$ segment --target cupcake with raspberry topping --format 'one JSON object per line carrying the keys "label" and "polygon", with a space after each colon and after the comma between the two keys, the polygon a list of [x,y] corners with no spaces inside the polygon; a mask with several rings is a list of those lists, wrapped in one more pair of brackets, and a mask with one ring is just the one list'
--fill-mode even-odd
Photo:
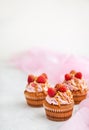
{"label": "cupcake with raspberry topping", "polygon": [[86,98],[88,89],[87,85],[83,77],[81,72],[77,72],[74,70],[70,71],[70,73],[66,74],[65,73],[65,78],[63,84],[67,86],[70,90],[72,92],[75,104],[79,104],[80,102]]}
{"label": "cupcake with raspberry topping", "polygon": [[30,75],[28,75],[27,83],[28,81],[28,83],[24,92],[27,103],[28,104],[32,106],[43,106],[43,102],[47,94],[48,87],[49,87],[47,75],[44,73],[38,76]]}
{"label": "cupcake with raspberry topping", "polygon": [[73,96],[71,92],[67,87],[62,84],[56,84],[54,88],[48,88],[48,93],[43,104],[43,106],[44,106],[47,118],[54,121],[63,121],[69,119],[72,115],[74,103]]}

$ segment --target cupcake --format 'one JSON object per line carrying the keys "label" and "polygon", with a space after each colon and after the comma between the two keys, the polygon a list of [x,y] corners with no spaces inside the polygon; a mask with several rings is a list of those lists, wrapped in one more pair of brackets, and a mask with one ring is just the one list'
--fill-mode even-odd
{"label": "cupcake", "polygon": [[86,98],[88,89],[87,85],[83,77],[81,72],[77,72],[74,70],[70,71],[70,73],[66,74],[65,75],[65,79],[63,83],[65,85],[69,88],[73,95],[74,100],[75,104],[79,104],[80,102]]}
{"label": "cupcake", "polygon": [[44,73],[38,76],[30,75],[29,75],[27,80],[28,82],[28,83],[24,92],[26,100],[28,105],[35,106],[42,106],[43,104],[43,102],[47,94],[47,90],[49,86],[48,81],[47,75]]}
{"label": "cupcake", "polygon": [[45,107],[45,112],[48,119],[55,121],[63,121],[69,119],[72,115],[74,103],[73,96],[71,92],[67,87],[62,84],[56,84],[54,88],[48,88],[48,92],[46,97],[43,103],[44,109]]}

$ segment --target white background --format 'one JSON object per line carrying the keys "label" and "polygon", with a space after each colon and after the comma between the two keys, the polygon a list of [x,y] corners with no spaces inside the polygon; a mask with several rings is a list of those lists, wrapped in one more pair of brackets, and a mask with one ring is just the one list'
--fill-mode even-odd
{"label": "white background", "polygon": [[[35,47],[39,48],[39,46],[52,49],[59,52],[76,54],[80,55],[84,55],[88,56],[89,54],[88,43],[89,45],[89,0],[0,0],[0,60],[10,58],[13,54],[24,51],[28,50],[33,46],[37,46]],[[59,130],[60,126],[65,122],[54,122],[46,119],[46,117],[45,112],[43,108],[33,108],[27,105],[25,99],[24,95],[24,91],[27,81],[26,82],[27,76],[27,75],[16,69],[14,69],[6,64],[0,62],[0,130],[36,130]],[[73,114],[77,111],[77,107],[74,108],[74,112]]]}
{"label": "white background", "polygon": [[28,50],[33,46],[50,48],[56,50],[60,52],[71,53],[81,55],[89,55],[88,47],[89,41],[89,0],[0,0],[0,59],[3,59],[8,58],[14,54],[19,52]]}

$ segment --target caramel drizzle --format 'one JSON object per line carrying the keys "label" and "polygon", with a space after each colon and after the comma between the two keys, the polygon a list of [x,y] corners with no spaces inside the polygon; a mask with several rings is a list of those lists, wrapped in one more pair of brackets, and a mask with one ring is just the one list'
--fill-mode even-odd
{"label": "caramel drizzle", "polygon": [[[65,95],[62,93],[58,91],[58,97],[59,95],[61,99],[65,101],[71,102],[72,99],[73,101],[73,99],[70,92],[66,92],[66,95]],[[55,99],[58,101],[58,105],[60,102],[58,99],[58,98]],[[67,98],[67,96],[68,96],[68,97]]]}
{"label": "caramel drizzle", "polygon": [[[41,82],[40,86],[41,84],[42,92],[44,92],[45,95],[47,95],[47,92],[44,90],[45,84],[42,84]],[[38,95],[39,91],[38,93],[38,85],[35,86],[36,95]]]}
{"label": "caramel drizzle", "polygon": [[38,95],[38,87],[37,83],[35,87],[36,95]]}
{"label": "caramel drizzle", "polygon": [[65,97],[62,93],[58,91],[58,93],[61,97],[62,100],[66,101],[65,98]]}
{"label": "caramel drizzle", "polygon": [[[58,103],[59,108],[60,106],[60,100],[59,102],[58,97],[54,97]],[[58,94],[57,93],[57,95],[58,95]]]}
{"label": "caramel drizzle", "polygon": [[45,88],[46,84],[42,84],[42,91],[43,91],[46,96],[47,94],[47,93],[44,88]]}

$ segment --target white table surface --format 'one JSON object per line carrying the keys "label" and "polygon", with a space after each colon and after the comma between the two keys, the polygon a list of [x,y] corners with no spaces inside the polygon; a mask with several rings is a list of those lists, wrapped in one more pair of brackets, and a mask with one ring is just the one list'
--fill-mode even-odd
{"label": "white table surface", "polygon": [[[44,108],[34,108],[27,105],[25,100],[24,93],[23,94],[26,84],[26,82],[27,74],[24,73],[19,70],[16,69],[12,67],[4,62],[0,62],[0,130],[35,130],[59,130],[61,125],[62,125],[66,122],[57,122],[49,120],[46,118]],[[73,114],[74,115],[78,108],[78,106],[75,106]]]}

